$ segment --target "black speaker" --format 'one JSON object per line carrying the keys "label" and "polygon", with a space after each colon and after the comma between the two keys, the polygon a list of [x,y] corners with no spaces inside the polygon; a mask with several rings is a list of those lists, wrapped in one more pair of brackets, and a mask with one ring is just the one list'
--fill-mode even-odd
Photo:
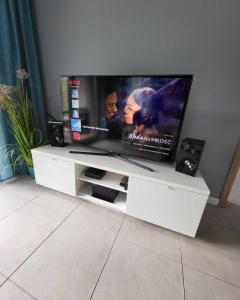
{"label": "black speaker", "polygon": [[180,148],[179,156],[178,156],[176,168],[175,170],[179,172],[184,173],[191,176],[195,176],[198,169],[202,153],[204,148],[205,142],[206,141],[189,138],[183,139]]}
{"label": "black speaker", "polygon": [[64,143],[63,126],[63,122],[57,121],[48,121],[48,131],[49,141],[52,147],[53,146],[59,147],[63,147],[67,144]]}

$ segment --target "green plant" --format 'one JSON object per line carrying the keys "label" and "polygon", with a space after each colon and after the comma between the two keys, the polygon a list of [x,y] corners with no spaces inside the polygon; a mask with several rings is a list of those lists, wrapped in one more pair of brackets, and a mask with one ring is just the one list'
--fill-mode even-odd
{"label": "green plant", "polygon": [[15,173],[17,165],[24,165],[31,168],[33,165],[31,149],[39,146],[42,142],[42,132],[37,128],[35,126],[33,118],[32,105],[29,95],[28,86],[29,75],[25,69],[16,70],[18,84],[15,86],[9,86],[4,84],[0,84],[0,109],[7,111],[7,122],[9,123],[11,132],[17,142],[13,144],[2,145],[1,149],[3,153],[1,158],[4,163],[8,160],[11,164],[6,165],[5,168],[12,165]]}

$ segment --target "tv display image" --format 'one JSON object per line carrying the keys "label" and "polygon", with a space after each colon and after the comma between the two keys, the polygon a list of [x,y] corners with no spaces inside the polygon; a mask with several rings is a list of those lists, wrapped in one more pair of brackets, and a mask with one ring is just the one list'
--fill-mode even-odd
{"label": "tv display image", "polygon": [[160,161],[173,162],[189,95],[193,76],[192,75],[138,76],[82,76],[62,76],[61,80],[64,122],[64,128],[65,140],[69,143],[84,144],[94,148],[147,159]]}

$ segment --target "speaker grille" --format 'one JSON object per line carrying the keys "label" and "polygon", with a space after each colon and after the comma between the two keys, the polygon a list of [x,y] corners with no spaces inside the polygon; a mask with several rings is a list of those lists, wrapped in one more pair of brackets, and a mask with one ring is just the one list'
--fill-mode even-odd
{"label": "speaker grille", "polygon": [[188,175],[195,176],[198,169],[201,157],[205,143],[205,141],[195,139],[187,138],[182,141],[176,167],[176,171],[187,174]]}
{"label": "speaker grille", "polygon": [[61,147],[65,145],[64,143],[63,128],[63,124],[62,122],[54,121],[48,121],[48,129],[49,141],[52,146],[54,146]]}

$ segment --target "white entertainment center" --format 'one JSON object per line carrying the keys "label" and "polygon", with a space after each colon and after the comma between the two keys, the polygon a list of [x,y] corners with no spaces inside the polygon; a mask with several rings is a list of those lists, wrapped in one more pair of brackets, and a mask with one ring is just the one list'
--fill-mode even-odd
{"label": "white entertainment center", "polygon": [[[34,165],[36,183],[73,196],[110,208],[146,221],[192,237],[195,237],[210,191],[199,172],[195,178],[175,171],[175,166],[170,164],[142,160],[133,158],[133,160],[154,169],[154,172],[151,172],[116,158],[81,154],[72,154],[68,152],[71,150],[84,151],[90,151],[94,152],[94,150],[86,147],[80,146],[52,147],[47,145],[32,150],[33,161]],[[92,184],[102,185],[119,191],[114,203],[110,203],[92,196]],[[84,176],[84,171],[90,167],[101,169],[106,171],[106,175],[100,180]],[[129,179],[127,191],[120,184],[123,176],[128,176]]]}

